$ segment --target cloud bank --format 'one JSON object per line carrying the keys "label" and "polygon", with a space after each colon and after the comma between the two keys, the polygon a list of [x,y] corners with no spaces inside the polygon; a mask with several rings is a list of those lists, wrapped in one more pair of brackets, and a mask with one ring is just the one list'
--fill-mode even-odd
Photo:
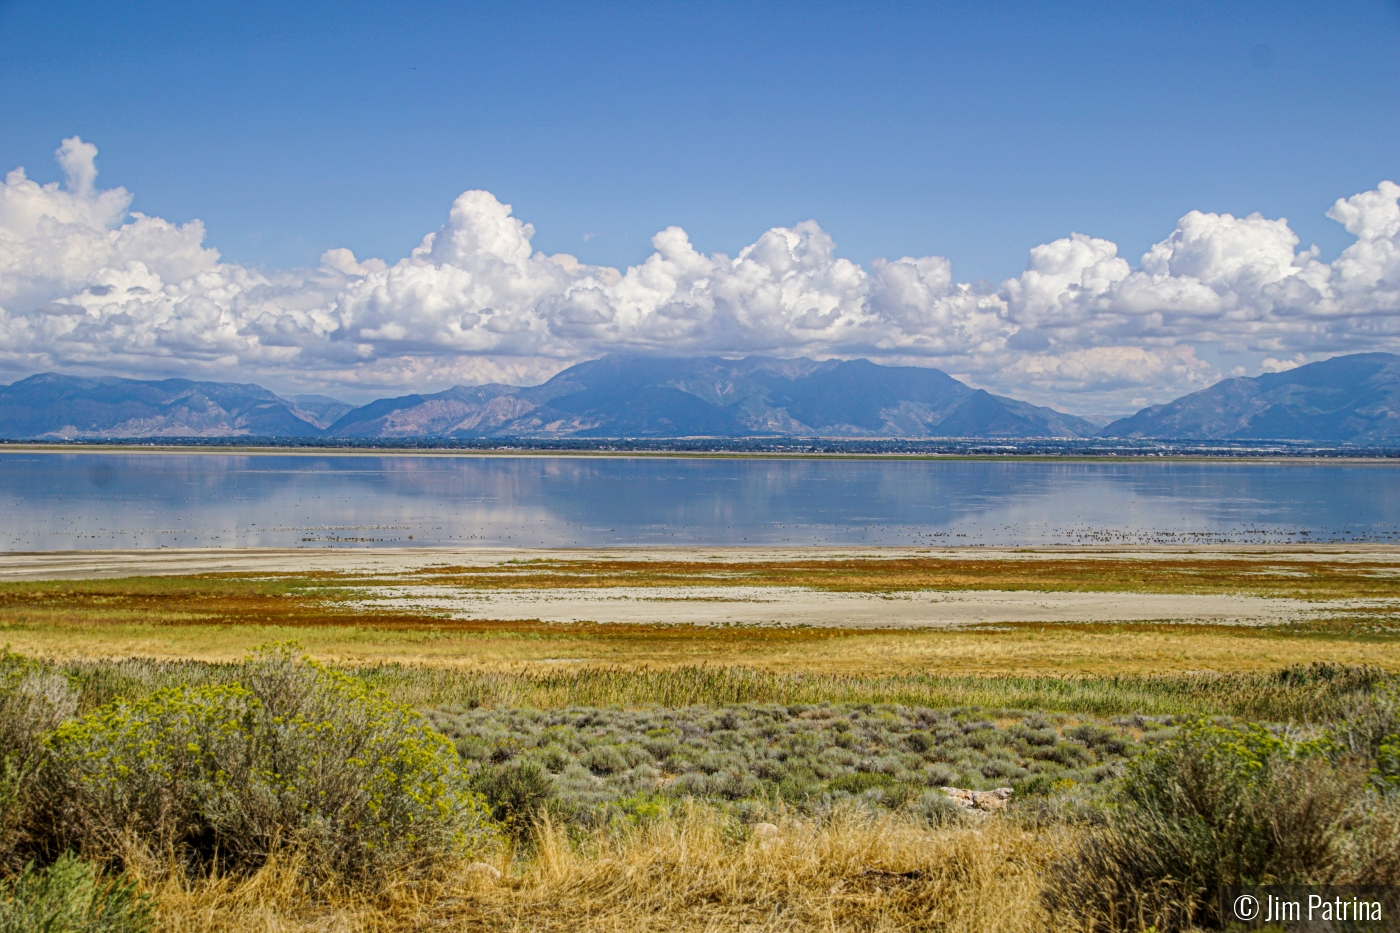
{"label": "cloud bank", "polygon": [[198,221],[179,225],[131,211],[129,192],[97,187],[96,147],[73,136],[56,151],[67,182],[39,185],[15,168],[0,187],[0,368],[17,376],[43,370],[232,379],[354,395],[489,381],[535,382],[574,362],[611,352],[848,357],[938,366],[979,386],[1078,412],[1120,412],[1206,386],[1224,375],[1198,353],[1210,349],[1254,354],[1260,370],[1274,371],[1334,353],[1400,347],[1400,186],[1390,182],[1336,202],[1329,212],[1356,240],[1331,264],[1301,246],[1286,220],[1191,211],[1133,267],[1110,241],[1077,234],[1032,248],[1024,272],[991,288],[958,283],[948,260],[937,256],[873,261],[868,268],[838,257],[832,238],[813,221],[772,229],[734,255],[699,253],[679,226],[656,233],[648,259],[625,270],[583,264],[569,254],[546,255],[532,248],[533,228],[487,191],[466,191],[454,201],[444,225],[398,263],[357,258],[346,248],[327,251],[319,268],[269,271],[223,262]]}

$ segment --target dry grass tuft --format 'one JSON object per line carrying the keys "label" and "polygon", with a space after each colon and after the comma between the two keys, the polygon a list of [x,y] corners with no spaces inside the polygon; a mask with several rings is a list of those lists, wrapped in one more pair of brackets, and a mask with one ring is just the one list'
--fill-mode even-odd
{"label": "dry grass tuft", "polygon": [[389,880],[379,889],[369,893],[360,888],[314,888],[309,879],[313,876],[303,856],[285,853],[273,858],[252,875],[216,875],[194,881],[181,871],[164,870],[141,880],[143,890],[152,896],[157,933],[398,933],[432,927],[432,912],[449,898],[451,889],[442,879]]}
{"label": "dry grass tuft", "polygon": [[776,842],[751,837],[715,810],[695,806],[675,819],[574,837],[549,823],[539,827],[531,855],[514,863],[499,883],[463,864],[439,880],[387,887],[372,897],[315,898],[304,886],[295,860],[274,861],[245,881],[218,879],[191,884],[173,878],[154,887],[160,930],[175,933],[346,931],[373,933],[426,929],[644,933],[648,931],[931,930],[987,933],[1049,929],[1041,902],[1041,873],[1046,863],[1070,843],[1070,830],[1036,834],[993,817],[972,828],[929,828],[899,817],[874,818],[853,810],[822,821],[781,818]]}

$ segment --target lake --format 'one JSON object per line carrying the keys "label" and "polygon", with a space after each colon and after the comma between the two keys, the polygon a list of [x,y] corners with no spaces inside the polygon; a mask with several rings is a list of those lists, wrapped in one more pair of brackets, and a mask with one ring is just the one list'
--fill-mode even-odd
{"label": "lake", "polygon": [[1400,533],[1400,467],[1386,463],[1136,461],[692,459],[675,457],[463,456],[296,454],[285,455],[42,453],[0,452],[0,550],[19,551],[149,547],[266,546],[287,547],[717,545],[968,545],[1276,543],[1318,541],[1395,541]]}

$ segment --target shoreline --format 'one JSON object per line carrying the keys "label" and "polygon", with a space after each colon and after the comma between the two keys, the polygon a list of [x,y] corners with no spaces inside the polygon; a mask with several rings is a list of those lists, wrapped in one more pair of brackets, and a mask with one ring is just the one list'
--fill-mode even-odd
{"label": "shoreline", "polygon": [[1400,459],[1381,448],[1375,455],[1262,454],[1202,453],[1179,454],[1144,451],[1100,454],[1044,453],[857,452],[628,450],[514,449],[375,447],[196,445],[124,443],[63,444],[0,442],[0,454],[219,456],[490,458],[548,459],[559,458],[630,459],[901,461],[1169,464],[1185,463],[1297,465],[1400,466]]}

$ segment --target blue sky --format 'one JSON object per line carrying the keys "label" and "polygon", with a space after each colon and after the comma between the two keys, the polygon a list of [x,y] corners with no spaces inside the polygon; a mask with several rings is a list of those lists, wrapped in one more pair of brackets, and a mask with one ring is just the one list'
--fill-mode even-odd
{"label": "blue sky", "polygon": [[0,166],[26,165],[41,180],[60,177],[49,156],[59,138],[79,134],[101,147],[103,180],[135,191],[134,209],[179,221],[200,217],[227,259],[283,267],[310,263],[334,245],[393,260],[405,255],[465,188],[488,188],[536,226],[538,247],[616,266],[642,261],[655,231],[679,223],[702,251],[736,251],[770,226],[816,218],[852,260],[934,253],[949,257],[961,278],[997,280],[1020,271],[1029,247],[1077,230],[1114,240],[1136,257],[1189,209],[1286,216],[1304,240],[1335,254],[1347,239],[1322,213],[1335,199],[1400,173],[1400,11],[1396,3],[682,4],[30,3],[0,2]]}
{"label": "blue sky", "polygon": [[[1029,249],[1078,232],[1113,242],[1131,266],[1190,210],[1281,218],[1327,263],[1356,240],[1324,213],[1337,201],[1400,177],[1400,3],[814,3],[672,4],[42,3],[0,0],[0,172],[19,165],[40,184],[64,178],[52,155],[60,140],[76,135],[99,148],[99,187],[130,190],[131,210],[181,224],[198,218],[225,262],[269,271],[314,266],[335,246],[395,263],[444,223],[452,200],[468,189],[486,189],[534,227],[533,249],[619,270],[646,261],[656,232],[678,224],[699,252],[735,254],[770,230],[814,218],[842,256],[868,269],[877,257],[947,257],[955,280],[987,291],[1026,268]],[[1213,337],[1191,345],[1218,378],[1234,364],[1368,347],[1353,337],[1303,345],[1276,338]],[[986,384],[1007,362],[931,351],[937,340],[912,354]],[[536,375],[609,345],[540,350],[548,364],[484,366],[481,378]],[[1190,386],[1179,378],[1136,389],[1097,389],[1094,404],[1108,411]],[[367,379],[365,386],[465,378],[456,370],[405,367]],[[83,362],[42,348],[2,363],[11,370]],[[715,351],[814,352],[809,344],[708,342]],[[179,370],[179,353],[160,364],[83,363],[149,373]],[[1185,340],[1181,332],[1125,341],[1113,345],[1163,348]],[[1065,387],[1029,383],[1019,392],[1046,398]],[[355,383],[342,364],[316,384]],[[880,343],[822,344],[847,356]],[[214,351],[182,360],[214,373]],[[1038,353],[1063,335],[1021,340]],[[495,360],[534,352],[491,346]]]}

